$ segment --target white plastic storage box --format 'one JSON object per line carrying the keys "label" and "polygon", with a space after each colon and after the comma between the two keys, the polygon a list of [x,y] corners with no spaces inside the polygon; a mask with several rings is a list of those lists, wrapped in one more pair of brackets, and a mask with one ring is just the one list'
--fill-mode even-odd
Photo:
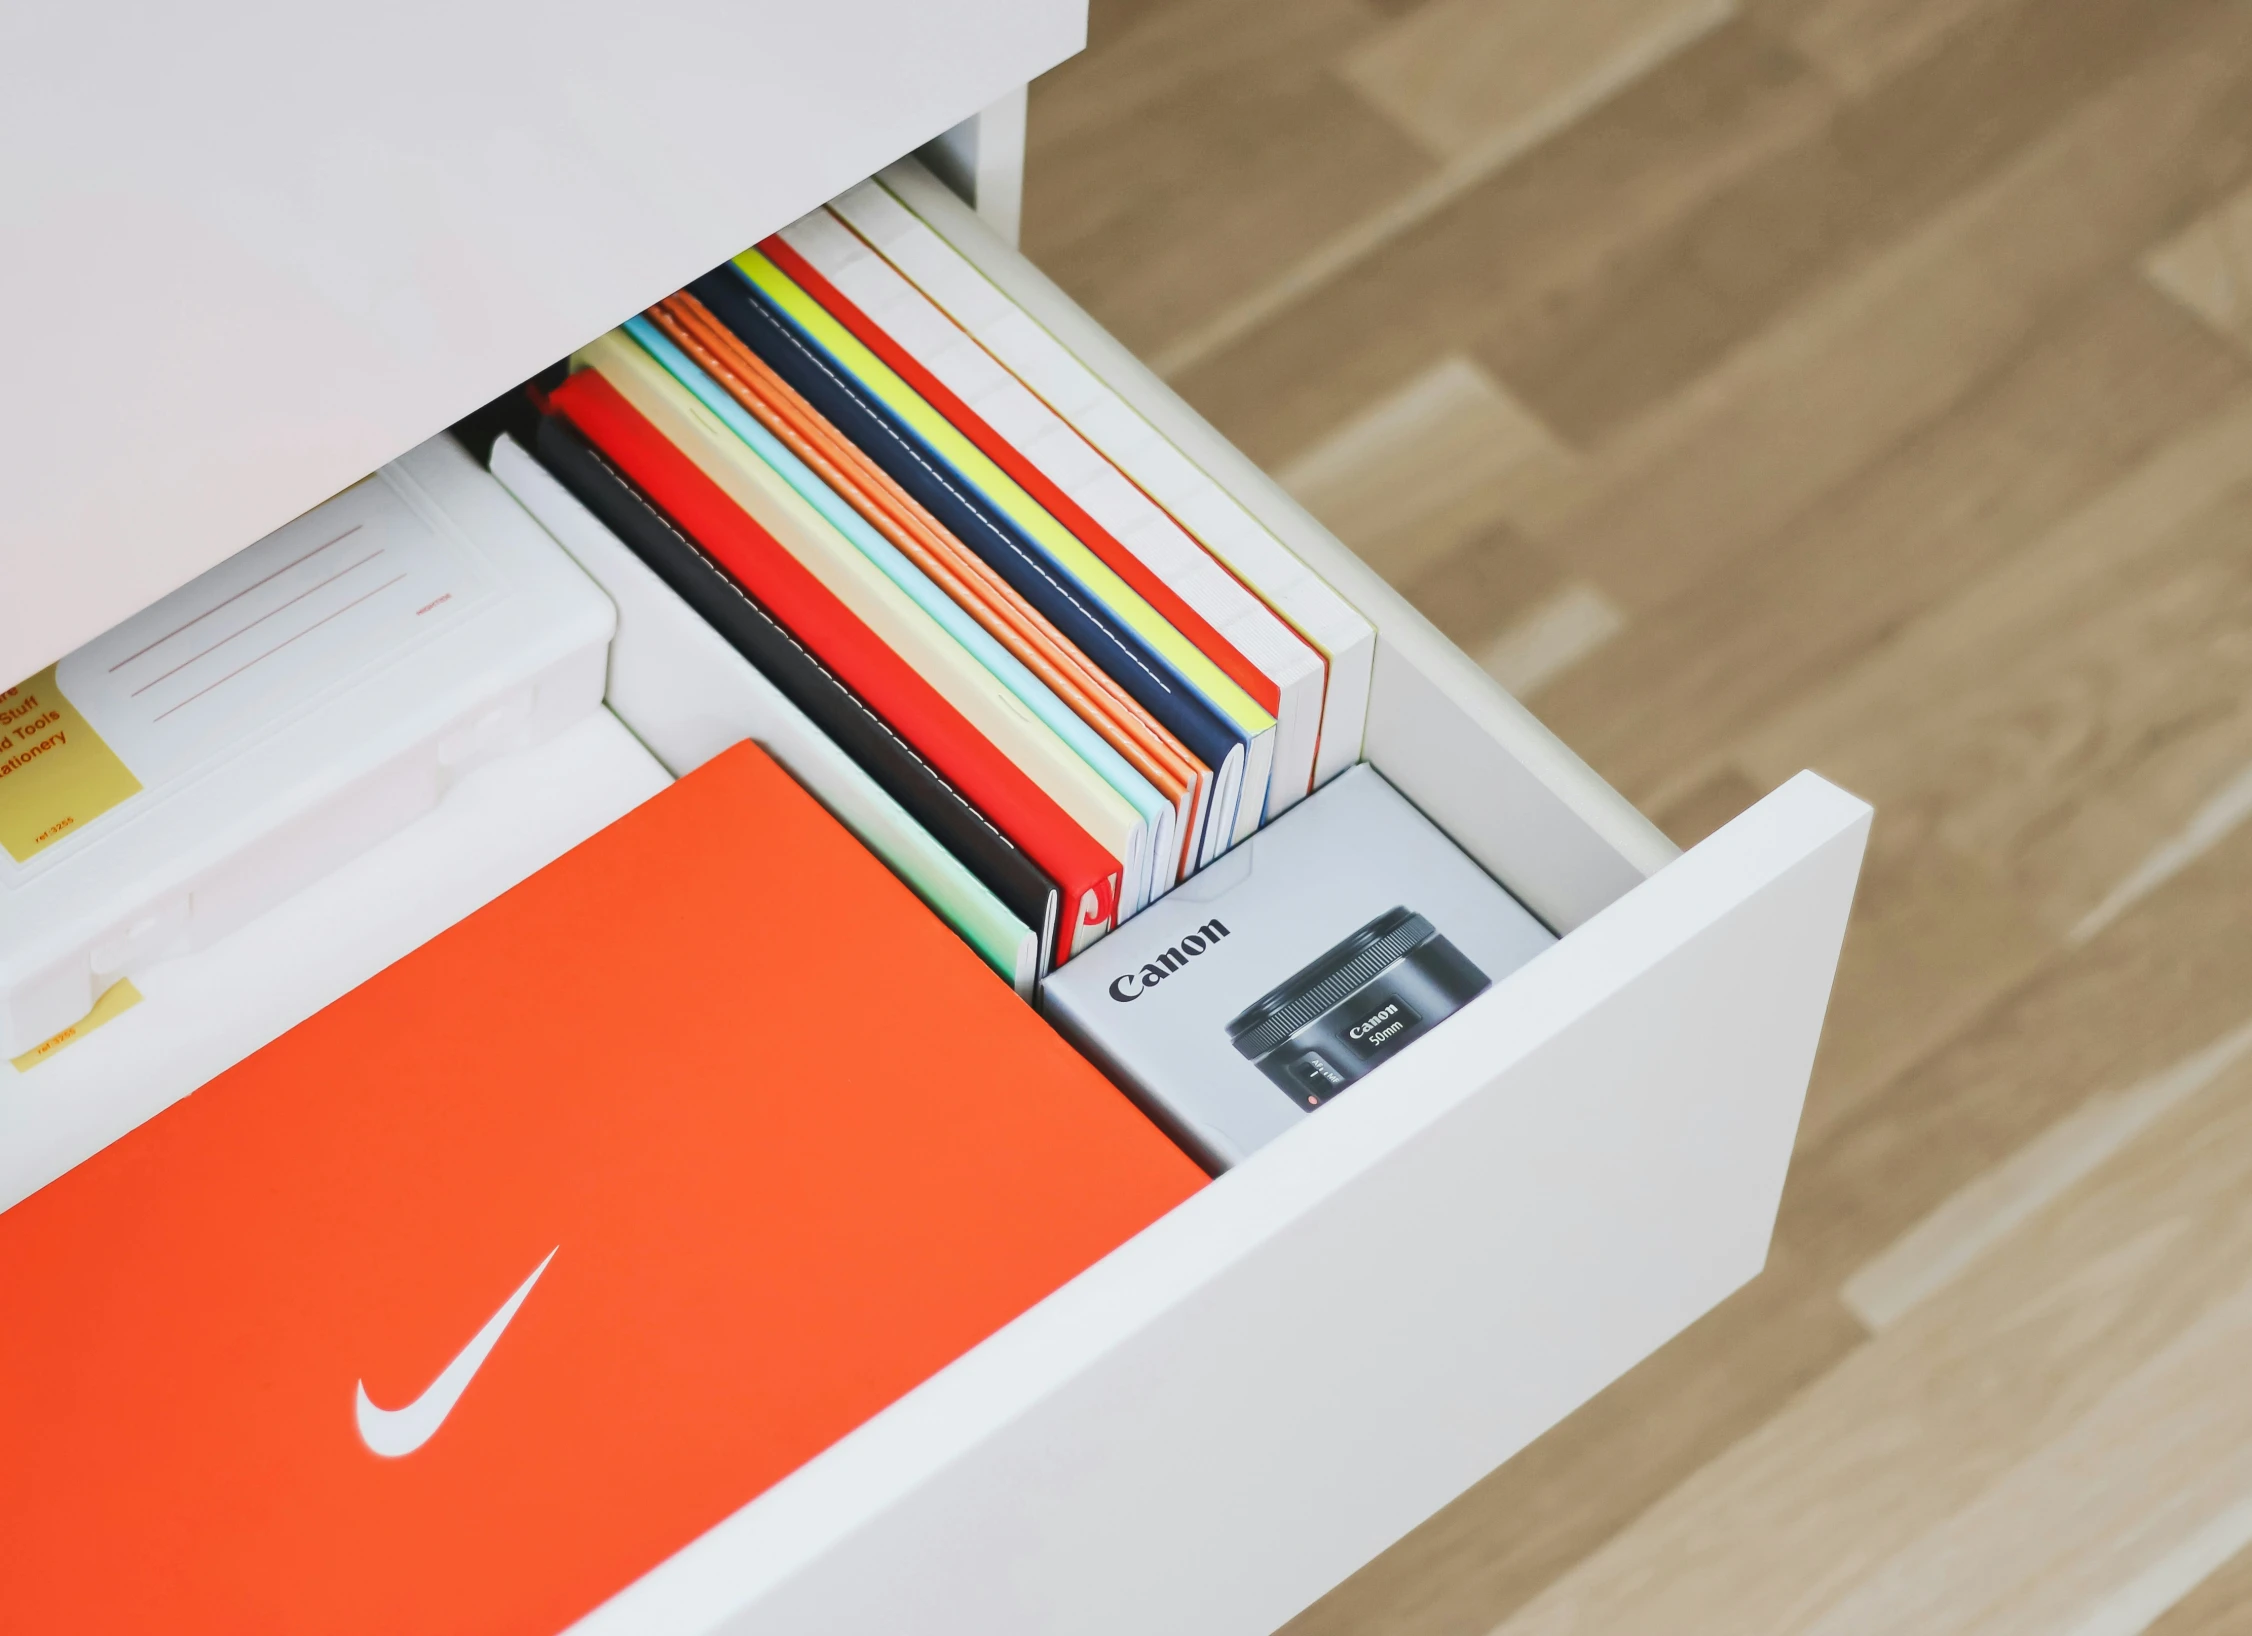
{"label": "white plastic storage box", "polygon": [[222,562],[0,696],[7,748],[0,752],[0,1057],[15,1057],[84,1017],[112,983],[214,940],[435,805],[446,783],[486,761],[541,741],[600,705],[614,613],[606,598],[454,443],[431,442]]}

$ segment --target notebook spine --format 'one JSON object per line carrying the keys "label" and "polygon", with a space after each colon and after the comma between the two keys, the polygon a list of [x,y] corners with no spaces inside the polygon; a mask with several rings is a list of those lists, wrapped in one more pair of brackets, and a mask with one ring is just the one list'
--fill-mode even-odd
{"label": "notebook spine", "polygon": [[[933,453],[863,396],[849,389],[835,370],[785,316],[774,311],[731,266],[698,279],[689,289],[715,317],[1001,576],[1219,776],[1230,758],[1244,757],[1249,737],[1227,723],[1156,655],[1049,564],[1006,520],[949,477]],[[1238,807],[1212,805],[1197,862],[1208,862],[1232,842]],[[1233,779],[1215,779],[1241,791],[1240,768]]]}
{"label": "notebook spine", "polygon": [[609,458],[561,415],[543,415],[531,434],[536,456],[547,469],[699,615],[984,884],[1013,913],[1040,934],[1042,973],[1053,966],[1058,890],[1053,880],[812,652],[737,583]]}
{"label": "notebook spine", "polygon": [[1111,857],[973,729],[897,655],[876,640],[710,479],[634,410],[598,372],[582,371],[556,389],[549,401],[660,504],[704,550],[952,782],[1055,881],[1063,895],[1056,954],[1059,963],[1089,945],[1116,922],[1119,861]]}

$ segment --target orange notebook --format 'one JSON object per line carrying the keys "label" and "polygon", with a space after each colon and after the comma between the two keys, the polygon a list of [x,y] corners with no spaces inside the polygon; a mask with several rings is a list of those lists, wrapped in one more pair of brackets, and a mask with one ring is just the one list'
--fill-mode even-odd
{"label": "orange notebook", "polygon": [[1193,871],[1211,784],[1210,771],[1112,679],[1095,666],[997,573],[960,542],[858,447],[832,426],[691,294],[681,291],[647,312],[671,339],[988,631],[1122,754],[1177,809],[1180,853],[1153,887],[1160,893]]}
{"label": "orange notebook", "polygon": [[0,1630],[553,1632],[587,1611],[1108,1252],[1203,1184],[1204,1176],[755,746],[730,751],[0,1218]]}

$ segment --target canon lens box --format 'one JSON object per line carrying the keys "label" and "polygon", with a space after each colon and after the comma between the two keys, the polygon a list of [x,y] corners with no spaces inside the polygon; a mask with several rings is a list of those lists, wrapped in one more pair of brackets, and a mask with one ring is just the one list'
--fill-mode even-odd
{"label": "canon lens box", "polygon": [[1353,768],[1048,978],[1042,988],[1048,1016],[1210,1169],[1225,1169],[1381,1068],[1554,940],[1552,933],[1369,767]]}

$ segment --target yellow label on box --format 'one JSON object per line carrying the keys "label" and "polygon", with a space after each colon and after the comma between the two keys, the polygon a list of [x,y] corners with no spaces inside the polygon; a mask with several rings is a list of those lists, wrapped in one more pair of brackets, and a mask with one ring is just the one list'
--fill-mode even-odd
{"label": "yellow label on box", "polygon": [[106,990],[87,1015],[29,1050],[10,1059],[15,1070],[20,1073],[27,1072],[67,1046],[102,1026],[138,1003],[142,997],[131,980],[120,979]]}
{"label": "yellow label on box", "polygon": [[62,694],[57,684],[57,667],[51,666],[19,685],[0,692],[0,845],[19,863],[114,807],[143,788],[135,776]]}

